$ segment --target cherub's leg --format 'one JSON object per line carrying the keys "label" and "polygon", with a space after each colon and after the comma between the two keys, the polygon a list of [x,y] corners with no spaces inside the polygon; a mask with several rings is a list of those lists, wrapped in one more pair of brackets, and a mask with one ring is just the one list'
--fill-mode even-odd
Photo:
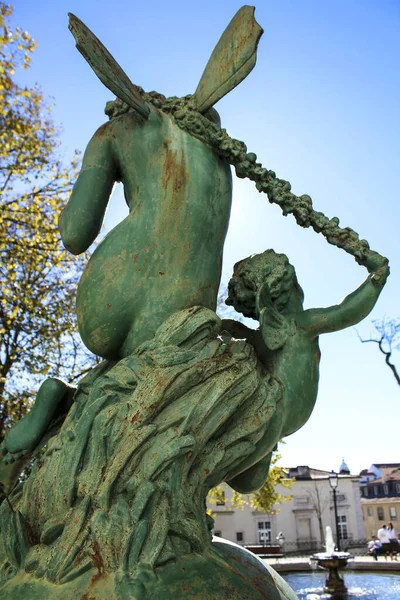
{"label": "cherub's leg", "polygon": [[42,383],[37,394],[34,404],[30,410],[6,435],[1,447],[2,454],[5,455],[4,461],[18,459],[22,455],[29,453],[37,446],[53,419],[62,413],[67,412],[72,402],[72,398],[76,388],[68,385],[62,381],[56,378],[49,378]]}
{"label": "cherub's leg", "polygon": [[256,464],[227,482],[233,489],[242,493],[253,493],[263,486],[267,478],[271,461],[272,453],[270,453]]}

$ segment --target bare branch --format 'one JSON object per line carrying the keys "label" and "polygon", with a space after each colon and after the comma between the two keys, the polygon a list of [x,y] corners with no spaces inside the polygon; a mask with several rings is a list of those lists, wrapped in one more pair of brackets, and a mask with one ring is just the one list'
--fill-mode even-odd
{"label": "bare branch", "polygon": [[[385,362],[390,369],[398,385],[400,386],[400,376],[395,364],[391,361],[392,355],[392,347],[395,342],[395,348],[399,348],[398,338],[400,331],[400,321],[392,319],[388,321],[383,319],[380,321],[374,321],[374,325],[380,336],[378,339],[372,337],[367,339],[362,339],[357,330],[356,331],[357,335],[361,343],[368,343],[372,342],[377,344],[381,353],[385,356]],[[387,349],[384,348],[386,344]]]}

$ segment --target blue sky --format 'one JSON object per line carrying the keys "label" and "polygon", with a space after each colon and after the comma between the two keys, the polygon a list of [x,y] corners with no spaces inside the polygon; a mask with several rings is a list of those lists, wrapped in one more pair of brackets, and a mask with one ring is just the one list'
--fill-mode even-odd
{"label": "blue sky", "polygon": [[[281,0],[272,2],[263,0],[256,7],[256,18],[265,31],[260,41],[257,65],[247,79],[216,106],[230,135],[243,140],[264,165],[291,182],[294,193],[311,195],[315,209],[340,218],[341,226],[350,226],[370,242],[371,247],[390,259],[392,274],[374,312],[356,329],[366,338],[373,330],[372,319],[400,316],[398,297],[400,288],[398,175],[400,171],[400,69],[400,2],[396,0]],[[75,148],[83,150],[96,129],[105,121],[103,112],[106,101],[112,98],[82,58],[67,27],[67,12],[74,12],[98,35],[135,84],[170,95],[181,95],[194,92],[213,47],[241,3],[234,0],[150,2],[91,0],[16,0],[14,22],[30,33],[39,42],[30,70],[20,75],[20,81],[30,85],[38,81],[46,95],[55,98],[54,119],[63,126],[62,151],[67,160]],[[313,414],[302,430],[289,437],[282,448],[284,466],[303,464],[325,469],[338,469],[343,455],[354,473],[374,462],[399,462],[398,435],[394,425],[400,418],[400,391],[375,344],[361,344],[354,328],[321,338],[321,373],[318,400]],[[270,205],[249,181],[235,180],[231,222],[224,253],[223,281],[227,284],[235,261],[270,247],[289,255],[305,293],[305,307],[334,305],[361,283],[367,274],[350,256],[327,244],[321,236],[297,226],[291,217],[283,218],[278,208]],[[116,189],[104,224],[109,229],[126,215],[120,189]]]}

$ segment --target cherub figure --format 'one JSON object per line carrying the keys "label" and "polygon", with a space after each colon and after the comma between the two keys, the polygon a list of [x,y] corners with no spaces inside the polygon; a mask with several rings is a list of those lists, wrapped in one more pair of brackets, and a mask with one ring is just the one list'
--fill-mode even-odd
{"label": "cherub figure", "polygon": [[384,286],[389,273],[388,260],[371,251],[367,267],[370,274],[362,284],[338,304],[330,307],[303,310],[304,294],[297,280],[295,270],[284,254],[278,254],[269,249],[263,253],[254,255],[237,263],[234,268],[234,273],[229,285],[229,294],[226,302],[244,315],[259,321],[260,327],[255,331],[234,321],[224,321],[225,328],[236,337],[245,338],[256,347],[257,353],[267,372],[279,379],[283,386],[283,399],[274,421],[268,428],[256,451],[240,467],[241,473],[228,483],[239,491],[248,493],[260,488],[267,475],[270,456],[265,456],[266,452],[276,441],[293,433],[303,426],[310,416],[316,402],[318,386],[320,354],[318,341],[321,334],[337,331],[357,324],[371,312]]}

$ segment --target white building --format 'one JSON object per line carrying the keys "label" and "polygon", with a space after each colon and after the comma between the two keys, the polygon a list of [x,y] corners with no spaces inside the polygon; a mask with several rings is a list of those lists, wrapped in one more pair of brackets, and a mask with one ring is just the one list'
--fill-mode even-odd
{"label": "white building", "polygon": [[[300,466],[287,470],[288,478],[295,478],[290,490],[280,485],[276,488],[280,494],[292,496],[290,500],[274,507],[274,511],[268,514],[257,511],[248,504],[242,509],[235,508],[232,504],[233,491],[223,483],[224,502],[209,504],[214,520],[214,534],[243,545],[266,544],[276,544],[277,535],[282,532],[285,538],[285,552],[304,550],[323,550],[326,525],[330,525],[335,539],[336,535],[333,495],[329,480],[329,472],[310,468],[306,466]],[[352,541],[365,539],[364,523],[360,499],[359,476],[351,475],[346,465],[342,463],[337,490],[337,501],[338,523],[342,545],[351,545]]]}

